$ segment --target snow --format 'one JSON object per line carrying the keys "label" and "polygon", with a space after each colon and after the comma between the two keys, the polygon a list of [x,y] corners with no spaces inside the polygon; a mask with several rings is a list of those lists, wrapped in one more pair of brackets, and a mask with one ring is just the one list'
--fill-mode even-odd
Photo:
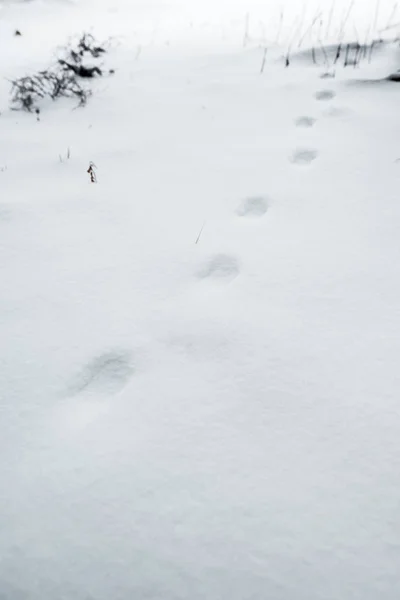
{"label": "snow", "polygon": [[[398,409],[400,333],[399,85],[381,79],[399,67],[398,44],[384,44],[356,69],[337,67],[334,78],[324,78],[328,68],[312,64],[309,39],[302,48],[291,48],[291,66],[285,70],[283,56],[293,44],[293,24],[303,10],[299,3],[287,2],[281,44],[269,46],[264,71],[260,73],[268,33],[265,2],[229,3],[93,1],[0,4],[0,41],[3,78],[11,78],[48,65],[58,44],[89,26],[102,38],[115,36],[106,64],[116,75],[98,80],[86,109],[73,110],[73,100],[42,105],[41,118],[8,110],[9,82],[0,82],[0,477],[0,600],[218,599],[251,600],[393,600],[399,596],[400,414]],[[386,28],[394,4],[356,2],[353,15],[358,31]],[[91,184],[86,170],[92,160],[97,167],[98,184]],[[316,10],[309,1],[300,38]],[[276,18],[279,23],[280,2],[268,6]],[[337,1],[334,14],[342,15],[347,5]],[[337,31],[334,16],[327,44]],[[331,4],[327,2],[323,21],[325,29]],[[242,42],[249,13],[249,38]]]}

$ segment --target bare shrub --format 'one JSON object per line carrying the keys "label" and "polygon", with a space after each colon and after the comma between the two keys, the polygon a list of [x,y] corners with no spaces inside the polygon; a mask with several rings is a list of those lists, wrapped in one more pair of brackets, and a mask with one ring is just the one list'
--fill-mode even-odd
{"label": "bare shrub", "polygon": [[75,43],[71,43],[62,49],[62,58],[58,58],[56,64],[35,74],[22,77],[11,81],[11,107],[15,110],[24,110],[30,112],[39,112],[38,103],[45,98],[49,98],[53,101],[61,97],[78,98],[78,106],[85,106],[92,92],[83,81],[98,76],[102,76],[103,72],[98,64],[88,64],[87,60],[97,60],[107,52],[104,45],[98,44],[91,34],[84,33]]}

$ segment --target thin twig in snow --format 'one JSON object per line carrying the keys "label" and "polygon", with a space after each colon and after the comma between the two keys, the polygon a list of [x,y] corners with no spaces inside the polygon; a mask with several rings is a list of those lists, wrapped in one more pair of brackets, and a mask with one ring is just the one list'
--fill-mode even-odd
{"label": "thin twig in snow", "polygon": [[340,31],[340,40],[342,43],[344,36],[345,32],[345,28],[348,20],[354,7],[355,1],[356,0],[352,0],[346,13],[342,21]]}
{"label": "thin twig in snow", "polygon": [[205,226],[206,222],[205,220],[201,228],[195,243],[197,245],[199,241]]}
{"label": "thin twig in snow", "polygon": [[379,17],[381,0],[376,0],[376,4],[374,20],[373,31],[376,32],[377,30],[378,21]]}
{"label": "thin twig in snow", "polygon": [[92,162],[90,162],[87,172],[90,176],[90,179],[91,183],[97,183],[97,178],[95,170],[97,168],[95,164]]}
{"label": "thin twig in snow", "polygon": [[332,2],[330,11],[328,19],[326,32],[325,35],[326,39],[329,40],[330,29],[336,4],[336,0],[333,0]]}
{"label": "thin twig in snow", "polygon": [[262,74],[264,71],[265,66],[266,62],[267,52],[267,47],[264,48],[262,63],[260,73]]}
{"label": "thin twig in snow", "polygon": [[315,48],[316,47],[312,46],[312,51],[311,49],[312,55],[313,64],[317,64]]}
{"label": "thin twig in snow", "polygon": [[306,30],[300,39],[298,44],[298,48],[300,48],[303,43],[305,38],[312,30],[314,26],[317,21],[321,16],[321,12],[318,12],[314,18],[310,25]]}
{"label": "thin twig in snow", "polygon": [[388,19],[386,27],[383,29],[379,30],[379,32],[384,31],[391,28],[391,25],[394,18],[397,12],[398,8],[398,2],[395,2],[391,13],[389,18]]}
{"label": "thin twig in snow", "polygon": [[278,28],[277,35],[275,43],[277,46],[279,43],[280,37],[283,25],[284,13],[284,8],[281,8],[279,25]]}

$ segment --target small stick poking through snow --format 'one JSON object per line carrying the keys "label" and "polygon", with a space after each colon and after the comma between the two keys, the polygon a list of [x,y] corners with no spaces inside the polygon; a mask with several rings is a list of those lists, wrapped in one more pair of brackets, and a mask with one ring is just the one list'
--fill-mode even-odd
{"label": "small stick poking through snow", "polygon": [[266,62],[267,54],[267,47],[264,48],[264,49],[262,62],[261,67],[260,73],[262,74],[264,71],[265,66]]}
{"label": "small stick poking through snow", "polygon": [[91,161],[88,169],[87,172],[90,175],[90,179],[91,183],[97,183],[97,177],[94,169],[96,169],[97,168],[95,164],[92,162]]}
{"label": "small stick poking through snow", "polygon": [[206,222],[205,220],[201,228],[195,243],[197,245],[199,241],[205,226]]}

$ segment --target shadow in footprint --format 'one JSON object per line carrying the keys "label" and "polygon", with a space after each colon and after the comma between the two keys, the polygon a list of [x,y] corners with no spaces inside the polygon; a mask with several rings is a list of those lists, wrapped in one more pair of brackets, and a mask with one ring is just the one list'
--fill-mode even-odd
{"label": "shadow in footprint", "polygon": [[316,119],[312,117],[306,116],[301,116],[295,120],[295,124],[297,127],[304,128],[310,128],[314,126],[316,122]]}
{"label": "shadow in footprint", "polygon": [[321,101],[327,101],[333,99],[336,95],[336,94],[333,90],[329,90],[325,89],[327,90],[321,90],[317,92],[316,92],[315,96],[316,100]]}
{"label": "shadow in footprint", "polygon": [[267,198],[262,196],[255,196],[246,198],[242,201],[239,207],[236,212],[238,216],[245,217],[262,217],[267,211],[269,207],[269,202]]}
{"label": "shadow in footprint", "polygon": [[70,390],[71,394],[78,394],[84,392],[94,392],[104,394],[113,394],[123,389],[133,374],[134,370],[130,353],[124,352],[109,352],[96,357],[86,365],[73,383]]}
{"label": "shadow in footprint", "polygon": [[235,257],[224,254],[218,254],[211,258],[208,262],[198,273],[198,277],[201,279],[206,279],[210,278],[216,280],[231,280],[238,276],[240,271],[238,262]]}
{"label": "shadow in footprint", "polygon": [[311,164],[318,156],[318,152],[314,149],[298,148],[293,153],[290,159],[292,163],[298,165],[303,166]]}

